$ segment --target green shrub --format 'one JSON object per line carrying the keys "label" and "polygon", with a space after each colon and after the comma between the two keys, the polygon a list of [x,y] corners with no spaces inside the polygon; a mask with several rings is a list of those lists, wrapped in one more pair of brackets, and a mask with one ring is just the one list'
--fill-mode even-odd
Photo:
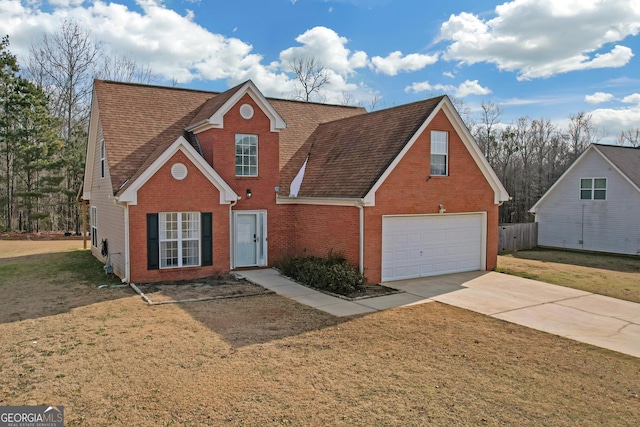
{"label": "green shrub", "polygon": [[346,259],[341,255],[330,252],[328,258],[323,258],[312,256],[287,258],[280,261],[276,265],[284,275],[288,276],[301,283],[319,289],[343,295],[348,295],[353,293],[366,284],[366,278],[360,273],[356,267],[346,262]]}

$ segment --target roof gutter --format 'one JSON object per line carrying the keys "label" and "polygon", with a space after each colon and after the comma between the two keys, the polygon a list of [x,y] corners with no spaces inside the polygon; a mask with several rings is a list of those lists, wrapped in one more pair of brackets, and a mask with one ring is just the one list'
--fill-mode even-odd
{"label": "roof gutter", "polygon": [[337,206],[367,206],[369,205],[364,198],[342,198],[320,197],[290,197],[277,195],[276,200],[276,204],[295,204],[314,205]]}

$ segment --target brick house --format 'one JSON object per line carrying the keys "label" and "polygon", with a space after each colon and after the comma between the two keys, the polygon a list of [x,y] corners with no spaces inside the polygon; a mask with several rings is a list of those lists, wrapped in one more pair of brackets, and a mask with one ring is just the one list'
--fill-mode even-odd
{"label": "brick house", "polygon": [[340,253],[364,272],[370,283],[463,271],[492,269],[496,267],[498,206],[509,197],[448,98],[443,96],[371,113],[359,108],[266,98],[250,80],[222,93],[95,80],[82,198],[90,208],[92,254],[113,267],[113,272],[127,282],[191,279],[240,268],[269,266],[284,256],[308,254],[326,256],[329,251]]}

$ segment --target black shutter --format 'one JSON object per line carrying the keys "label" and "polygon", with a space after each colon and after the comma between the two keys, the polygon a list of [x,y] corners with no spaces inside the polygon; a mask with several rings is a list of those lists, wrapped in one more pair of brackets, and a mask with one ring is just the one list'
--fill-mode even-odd
{"label": "black shutter", "polygon": [[148,270],[152,270],[159,269],[159,230],[158,213],[149,213],[147,216],[147,244]]}
{"label": "black shutter", "polygon": [[201,264],[203,266],[209,266],[213,265],[212,252],[212,212],[202,212],[201,215],[201,253],[202,257]]}

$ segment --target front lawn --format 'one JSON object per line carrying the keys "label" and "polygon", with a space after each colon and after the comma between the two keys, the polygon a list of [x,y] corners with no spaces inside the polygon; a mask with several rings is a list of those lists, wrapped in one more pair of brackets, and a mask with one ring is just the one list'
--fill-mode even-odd
{"label": "front lawn", "polygon": [[430,303],[341,319],[276,295],[182,304],[149,306],[127,288],[96,287],[109,282],[86,250],[13,260],[0,264],[0,405],[65,405],[66,426],[249,426],[264,425],[336,426],[511,425],[525,426],[596,425],[640,425],[640,359],[569,340],[438,303]]}
{"label": "front lawn", "polygon": [[498,265],[496,271],[578,289],[598,294],[640,303],[640,257],[631,257],[549,249],[533,249],[535,250],[520,251],[498,256]]}

